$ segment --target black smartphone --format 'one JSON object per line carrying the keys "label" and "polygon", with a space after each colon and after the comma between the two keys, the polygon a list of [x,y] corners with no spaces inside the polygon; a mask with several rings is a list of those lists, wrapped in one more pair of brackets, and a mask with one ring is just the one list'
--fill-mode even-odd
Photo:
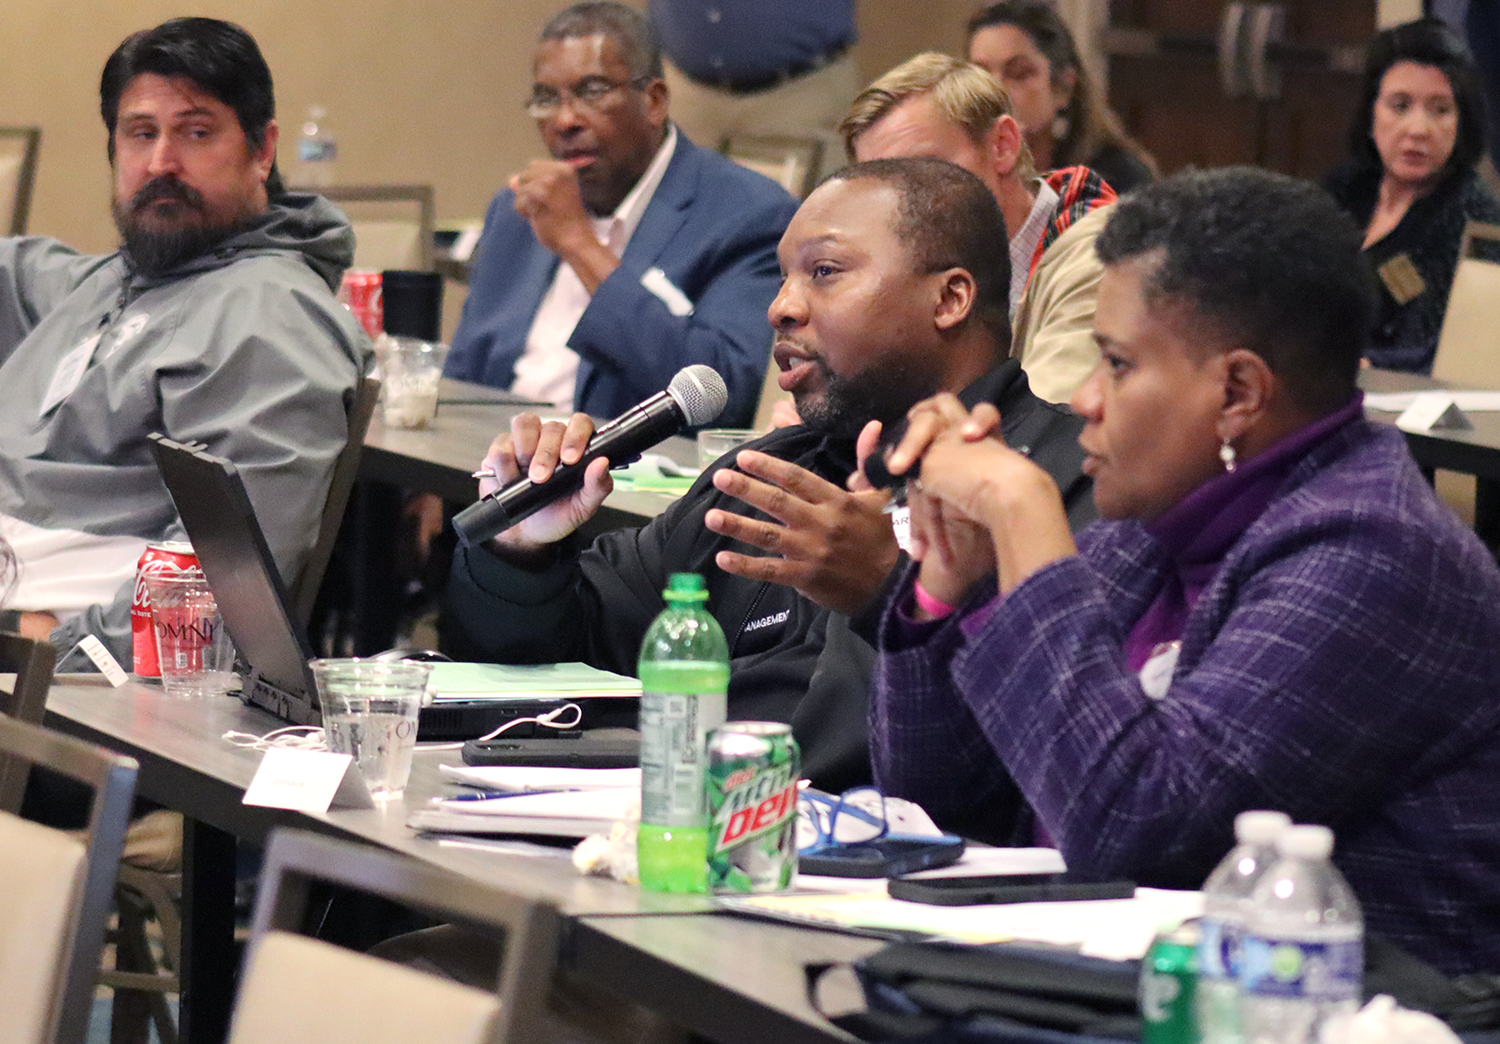
{"label": "black smartphone", "polygon": [[935,905],[977,905],[1126,898],[1134,896],[1135,884],[1129,881],[1083,882],[1070,879],[1064,874],[953,876],[892,880],[887,889],[892,898]]}
{"label": "black smartphone", "polygon": [[639,765],[640,735],[633,729],[595,729],[552,736],[507,739],[503,736],[489,740],[470,740],[463,745],[461,756],[465,764],[477,766],[490,765],[595,768],[635,767]]}
{"label": "black smartphone", "polygon": [[891,877],[951,865],[961,857],[965,849],[965,840],[955,834],[926,837],[905,836],[880,838],[866,842],[822,845],[799,852],[798,871],[805,874],[840,877],[867,878]]}

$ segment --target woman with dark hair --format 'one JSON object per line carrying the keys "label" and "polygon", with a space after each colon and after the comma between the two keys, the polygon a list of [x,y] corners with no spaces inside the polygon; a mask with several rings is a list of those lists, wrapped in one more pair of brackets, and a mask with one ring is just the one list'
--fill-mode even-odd
{"label": "woman with dark hair", "polygon": [[1042,0],[1001,0],[979,10],[967,23],[967,59],[995,75],[1008,91],[1038,171],[1081,165],[1097,171],[1120,194],[1155,179],[1158,170],[1151,156],[1125,133],[1119,117],[1109,108],[1082,64],[1071,33],[1048,1]]}
{"label": "woman with dark hair", "polygon": [[1380,304],[1367,358],[1374,366],[1423,373],[1431,370],[1464,226],[1469,221],[1500,222],[1500,204],[1478,178],[1474,168],[1484,149],[1484,105],[1477,65],[1464,43],[1439,20],[1428,18],[1390,28],[1374,36],[1367,51],[1361,99],[1350,133],[1351,160],[1330,175],[1324,186],[1364,230],[1364,255],[1379,278]]}
{"label": "woman with dark hair", "polygon": [[1073,537],[1050,479],[996,435],[996,411],[938,397],[915,406],[888,467],[908,479],[912,571],[903,578],[881,624],[869,730],[874,777],[884,793],[917,801],[942,827],[998,843],[1052,842],[1074,875],[1168,888],[1197,888],[1230,846],[1237,812],[1272,808],[1337,831],[1336,862],[1360,898],[1367,925],[1451,974],[1500,968],[1500,571],[1484,545],[1439,502],[1411,459],[1401,431],[1365,419],[1356,378],[1375,300],[1359,258],[1361,232],[1316,185],[1245,167],[1178,174],[1121,198],[1095,245],[1104,266],[1094,324],[1103,360],[1072,399],[1100,522]]}

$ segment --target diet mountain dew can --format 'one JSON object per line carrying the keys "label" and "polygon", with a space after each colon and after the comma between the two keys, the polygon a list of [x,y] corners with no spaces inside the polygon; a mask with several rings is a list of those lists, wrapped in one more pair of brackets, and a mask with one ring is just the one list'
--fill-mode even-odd
{"label": "diet mountain dew can", "polygon": [[713,731],[708,741],[707,794],[709,817],[708,875],[710,891],[739,893],[780,891],[791,886],[796,870],[796,819],[801,756],[788,724],[765,722],[730,722]]}

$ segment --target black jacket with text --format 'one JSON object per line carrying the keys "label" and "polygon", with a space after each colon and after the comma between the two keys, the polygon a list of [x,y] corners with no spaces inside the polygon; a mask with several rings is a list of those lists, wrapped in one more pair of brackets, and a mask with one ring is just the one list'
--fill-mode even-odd
{"label": "black jacket with text", "polygon": [[[726,456],[704,472],[685,495],[643,528],[608,531],[583,550],[573,540],[559,544],[559,561],[537,572],[518,568],[481,547],[461,547],[456,551],[444,627],[445,649],[459,659],[513,663],[539,663],[575,660],[634,676],[639,647],[647,627],[664,606],[661,594],[672,572],[699,572],[707,579],[710,609],[724,630],[730,654],[729,719],[789,721],[803,753],[804,773],[816,786],[835,792],[871,780],[866,740],[867,694],[874,652],[866,637],[879,615],[879,603],[855,622],[821,607],[788,587],[725,574],[714,565],[714,553],[735,543],[705,528],[702,518],[713,507],[744,514],[746,506],[713,487],[712,471],[731,464]],[[1090,481],[1080,472],[1083,455],[1075,440],[1084,422],[1066,409],[1032,396],[1017,360],[1006,360],[971,385],[960,397],[969,405],[988,400],[999,406],[1006,443],[1022,448],[1058,482],[1074,530],[1094,518]],[[774,430],[749,446],[842,485],[855,466],[854,441],[797,426]]]}

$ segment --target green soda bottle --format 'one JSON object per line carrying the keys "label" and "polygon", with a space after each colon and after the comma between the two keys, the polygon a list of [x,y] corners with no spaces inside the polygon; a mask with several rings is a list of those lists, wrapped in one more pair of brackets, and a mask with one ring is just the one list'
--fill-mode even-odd
{"label": "green soda bottle", "polygon": [[694,573],[675,573],[663,595],[668,607],[650,625],[642,645],[637,669],[643,688],[640,716],[642,784],[642,812],[638,840],[640,886],[659,892],[707,892],[707,810],[705,784],[707,734],[725,722],[729,666],[726,640],[716,620],[706,611],[707,594],[703,577]]}

